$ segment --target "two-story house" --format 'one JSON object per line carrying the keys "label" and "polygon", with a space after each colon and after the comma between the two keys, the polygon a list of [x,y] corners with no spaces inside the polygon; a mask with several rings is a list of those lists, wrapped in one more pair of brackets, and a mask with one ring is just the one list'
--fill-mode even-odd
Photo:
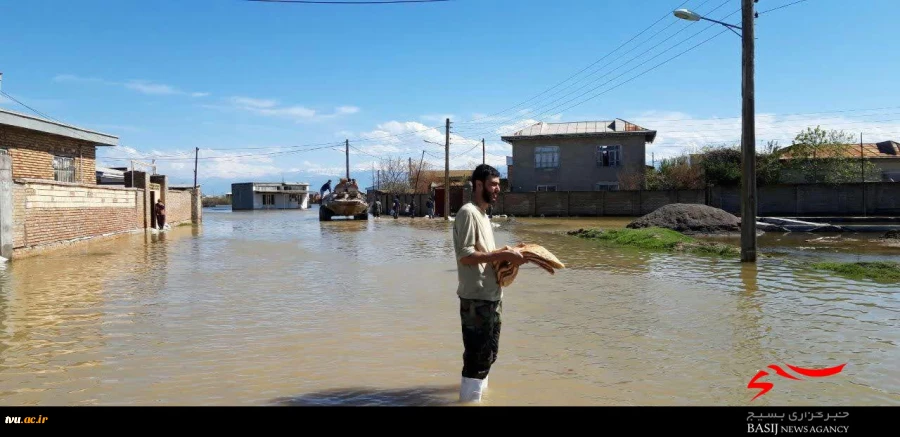
{"label": "two-story house", "polygon": [[512,156],[508,163],[509,189],[514,192],[619,190],[620,174],[631,172],[642,176],[645,168],[646,144],[655,141],[656,132],[620,119],[601,121],[554,123],[541,122],[525,128],[510,135],[501,137],[503,141],[512,145]]}

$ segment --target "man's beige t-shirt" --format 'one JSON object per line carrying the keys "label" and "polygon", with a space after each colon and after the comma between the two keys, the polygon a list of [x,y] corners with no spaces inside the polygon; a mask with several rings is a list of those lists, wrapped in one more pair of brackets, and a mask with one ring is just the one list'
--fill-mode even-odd
{"label": "man's beige t-shirt", "polygon": [[461,298],[494,301],[502,300],[502,290],[497,282],[494,270],[490,263],[481,263],[474,265],[463,265],[459,259],[477,252],[489,252],[495,250],[495,244],[491,221],[485,212],[481,211],[474,203],[469,202],[460,209],[455,218],[453,229],[453,236],[457,265],[459,283],[457,293]]}

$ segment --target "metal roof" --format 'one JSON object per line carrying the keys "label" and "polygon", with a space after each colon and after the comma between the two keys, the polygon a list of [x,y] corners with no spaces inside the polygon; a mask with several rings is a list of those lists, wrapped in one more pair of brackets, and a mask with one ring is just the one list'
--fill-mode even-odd
{"label": "metal roof", "polygon": [[[861,156],[868,159],[900,159],[900,143],[892,141],[885,141],[877,143],[847,144],[822,148],[816,155],[817,158],[835,157],[837,155],[846,158],[860,158]],[[787,146],[780,159],[792,159],[790,151],[792,146]]]}
{"label": "metal roof", "polygon": [[618,134],[643,134],[647,136],[647,140],[652,142],[655,138],[657,132],[620,119],[608,121],[588,121],[557,123],[550,123],[540,122],[522,129],[508,136],[500,137],[503,141],[529,138],[557,136],[598,136]]}
{"label": "metal roof", "polygon": [[3,109],[0,109],[0,125],[7,125],[36,131],[46,133],[58,135],[74,139],[91,142],[96,146],[118,146],[118,137],[111,135],[81,128],[37,117]]}

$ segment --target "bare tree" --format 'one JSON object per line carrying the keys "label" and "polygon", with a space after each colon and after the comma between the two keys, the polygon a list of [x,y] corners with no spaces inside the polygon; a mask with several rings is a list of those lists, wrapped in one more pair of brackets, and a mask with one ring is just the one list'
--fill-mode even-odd
{"label": "bare tree", "polygon": [[380,191],[393,194],[404,194],[409,192],[410,186],[409,177],[410,169],[407,160],[403,158],[382,158],[377,169],[378,173],[377,178]]}
{"label": "bare tree", "polygon": [[639,190],[643,188],[645,179],[645,172],[642,167],[639,169],[632,168],[620,171],[618,174],[619,190]]}

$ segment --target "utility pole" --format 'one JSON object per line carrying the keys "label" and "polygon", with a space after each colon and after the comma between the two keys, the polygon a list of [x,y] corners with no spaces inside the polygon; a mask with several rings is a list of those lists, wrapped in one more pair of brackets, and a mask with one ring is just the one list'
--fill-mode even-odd
{"label": "utility pole", "polygon": [[862,196],[863,216],[865,217],[867,214],[867,201],[866,196],[867,188],[865,184],[865,165],[863,145],[863,135],[861,131],[860,136],[861,171],[862,191]]}
{"label": "utility pole", "polygon": [[350,180],[349,163],[349,139],[345,140],[345,145],[346,165],[346,177],[348,181]]}
{"label": "utility pole", "polygon": [[[199,147],[195,147],[195,158],[194,179],[194,188],[196,191],[197,185],[197,169],[198,163]],[[133,168],[133,161],[132,164],[132,176],[134,171]]]}
{"label": "utility pole", "polygon": [[414,189],[414,194],[418,194],[418,186],[419,178],[423,164],[424,160],[425,150],[422,151],[422,156],[420,160],[420,164],[417,170],[417,175],[415,184]]}
{"label": "utility pole", "polygon": [[482,164],[485,164],[486,160],[485,159],[485,141],[483,137],[482,142],[483,161]]}
{"label": "utility pole", "polygon": [[450,138],[449,134],[450,130],[450,119],[446,118],[445,137],[445,167],[444,190],[444,215],[445,221],[449,221],[450,215],[450,189],[449,166],[449,152]]}
{"label": "utility pole", "polygon": [[741,218],[742,229],[741,248],[741,262],[757,262],[757,248],[756,225],[757,207],[755,163],[755,112],[754,49],[755,19],[754,6],[755,0],[742,0],[742,140],[742,170],[743,174],[742,181]]}

